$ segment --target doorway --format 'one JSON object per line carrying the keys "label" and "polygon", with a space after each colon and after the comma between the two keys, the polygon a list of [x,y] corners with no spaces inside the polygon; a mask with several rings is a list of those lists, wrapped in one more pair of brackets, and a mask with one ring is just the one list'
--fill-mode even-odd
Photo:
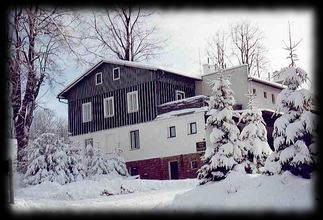
{"label": "doorway", "polygon": [[179,172],[178,165],[178,161],[173,161],[169,162],[169,173],[170,179],[179,179]]}

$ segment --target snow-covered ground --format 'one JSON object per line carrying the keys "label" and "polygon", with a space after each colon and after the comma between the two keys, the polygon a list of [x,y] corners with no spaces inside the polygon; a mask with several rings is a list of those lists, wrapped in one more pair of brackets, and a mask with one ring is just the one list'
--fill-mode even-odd
{"label": "snow-covered ground", "polygon": [[[8,206],[11,214],[20,214],[38,212],[52,213],[67,212],[71,213],[86,212],[97,212],[127,214],[127,212],[145,212],[152,213],[156,212],[179,213],[205,213],[209,214],[242,212],[253,213],[271,212],[276,213],[293,213],[306,214],[315,211],[318,201],[318,196],[315,192],[315,182],[317,177],[310,179],[303,179],[286,172],[282,175],[276,175],[272,176],[244,174],[234,171],[223,180],[218,182],[211,182],[199,187],[197,179],[171,180],[148,180],[119,177],[103,176],[94,180],[85,180],[62,185],[56,183],[48,182],[33,186],[23,186],[20,181],[20,177],[15,175],[14,182],[15,203]],[[102,192],[108,192],[115,195],[108,195]]]}

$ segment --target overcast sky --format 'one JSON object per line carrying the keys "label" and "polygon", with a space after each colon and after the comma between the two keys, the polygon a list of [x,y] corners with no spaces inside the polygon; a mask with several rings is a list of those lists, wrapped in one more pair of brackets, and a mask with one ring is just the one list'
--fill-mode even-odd
{"label": "overcast sky", "polygon": [[[268,51],[267,58],[269,61],[268,72],[272,72],[288,65],[290,61],[286,59],[288,52],[283,49],[284,45],[284,41],[288,43],[288,22],[291,22],[291,30],[294,43],[302,40],[298,47],[296,52],[300,60],[295,63],[310,74],[312,80],[315,62],[313,62],[315,43],[314,33],[315,15],[313,10],[309,9],[271,9],[269,10],[263,9],[217,10],[215,8],[208,10],[176,9],[168,10],[161,10],[157,11],[151,21],[157,25],[161,36],[168,37],[166,52],[151,63],[185,72],[195,75],[200,73],[202,64],[207,62],[207,58],[205,55],[206,40],[218,30],[222,30],[229,31],[230,25],[243,20],[256,24],[263,32],[265,37],[264,43]],[[64,88],[59,85],[55,90],[48,92],[46,96],[42,99],[42,103],[56,110],[58,115],[67,118],[67,105],[58,102],[56,98],[57,93]],[[64,79],[66,86],[90,67],[80,68],[79,73],[70,67],[66,67]]]}

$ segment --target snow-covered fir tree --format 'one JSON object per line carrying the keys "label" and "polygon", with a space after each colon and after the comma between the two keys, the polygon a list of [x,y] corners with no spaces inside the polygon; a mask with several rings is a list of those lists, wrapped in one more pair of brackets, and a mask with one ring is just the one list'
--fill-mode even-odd
{"label": "snow-covered fir tree", "polygon": [[86,178],[86,168],[84,165],[84,154],[80,146],[74,143],[69,139],[62,139],[65,140],[68,145],[68,147],[66,153],[68,157],[68,161],[67,161],[69,169],[73,175],[73,180],[71,181],[77,181],[82,180]]}
{"label": "snow-covered fir tree", "polygon": [[248,94],[249,98],[248,109],[244,110],[241,115],[238,124],[242,122],[245,124],[240,134],[240,138],[242,149],[243,154],[245,158],[244,162],[243,162],[246,173],[261,173],[265,170],[263,168],[268,155],[272,153],[272,151],[267,141],[267,132],[263,118],[262,113],[260,109],[255,108],[255,102],[254,104],[253,94]]}
{"label": "snow-covered fir tree", "polygon": [[233,107],[235,100],[233,96],[233,92],[230,87],[231,84],[228,77],[224,76],[222,71],[220,69],[217,79],[213,81],[212,93],[208,105],[208,113],[209,117],[207,119],[206,125],[209,132],[209,138],[212,146],[208,146],[202,158],[204,164],[198,171],[199,184],[204,184],[210,181],[217,181],[225,178],[230,170],[232,170],[236,164],[240,163],[242,159],[241,150],[238,144],[239,140],[238,140],[240,132],[233,118]]}
{"label": "snow-covered fir tree", "polygon": [[311,106],[313,99],[311,92],[306,89],[300,87],[307,79],[307,73],[302,69],[291,65],[290,67],[284,68],[279,72],[284,78],[284,83],[287,87],[278,94],[276,107],[278,112],[282,112],[282,115],[275,120],[273,134],[275,152],[267,159],[265,167],[268,174],[282,173],[282,172],[287,170],[294,174],[306,178],[310,178],[310,174],[314,171],[316,166],[315,155],[317,154],[315,140],[317,137],[317,122],[315,119],[316,116],[311,112]]}
{"label": "snow-covered fir tree", "polygon": [[100,147],[99,145],[95,146],[91,145],[92,144],[87,144],[86,150],[85,152],[87,171],[87,176],[90,178],[95,178],[100,175],[105,174],[112,174],[124,176],[128,176],[128,172],[126,167],[125,162],[121,156],[120,157],[119,151],[115,150],[115,152],[107,154],[101,152]]}
{"label": "snow-covered fir tree", "polygon": [[68,183],[84,177],[84,172],[82,175],[82,165],[75,152],[71,156],[71,143],[64,143],[56,134],[50,133],[42,134],[28,146],[28,150],[27,152],[29,165],[28,165],[24,180],[25,183],[32,185],[38,184],[46,181],[55,182],[62,184]]}

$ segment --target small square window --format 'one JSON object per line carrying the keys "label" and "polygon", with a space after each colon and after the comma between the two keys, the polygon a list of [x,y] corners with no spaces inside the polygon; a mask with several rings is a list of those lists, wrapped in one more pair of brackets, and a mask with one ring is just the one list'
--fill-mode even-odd
{"label": "small square window", "polygon": [[138,167],[136,166],[131,166],[130,169],[130,174],[131,176],[135,176],[139,174],[138,169]]}
{"label": "small square window", "polygon": [[169,138],[177,137],[176,136],[176,130],[175,126],[171,126],[170,128],[169,126]]}
{"label": "small square window", "polygon": [[85,148],[89,147],[87,146],[93,147],[93,138],[87,138],[89,139],[85,139]]}
{"label": "small square window", "polygon": [[102,72],[98,73],[95,75],[95,81],[96,85],[102,84]]}
{"label": "small square window", "polygon": [[195,160],[191,161],[191,168],[193,169],[197,169],[198,167],[197,162],[198,161]]}
{"label": "small square window", "polygon": [[176,100],[186,99],[185,98],[185,92],[177,90],[176,91]]}
{"label": "small square window", "polygon": [[119,80],[120,78],[120,67],[116,67],[118,68],[113,68],[113,80]]}

